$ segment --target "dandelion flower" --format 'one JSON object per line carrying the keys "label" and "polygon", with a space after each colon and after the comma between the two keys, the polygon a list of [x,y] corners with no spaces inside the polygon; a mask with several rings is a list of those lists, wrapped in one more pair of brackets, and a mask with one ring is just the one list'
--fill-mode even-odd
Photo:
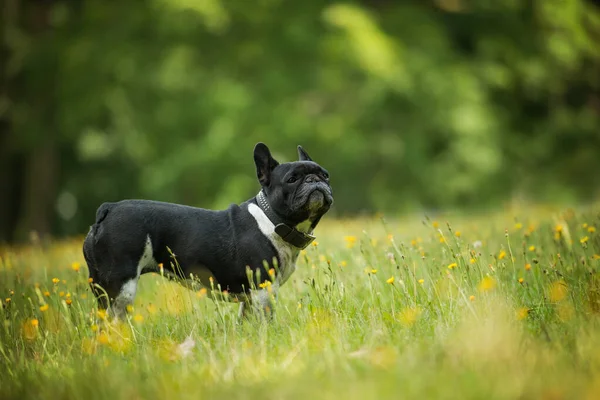
{"label": "dandelion flower", "polygon": [[48,310],[49,309],[49,305],[47,304],[45,304],[39,307],[39,308],[41,312],[44,312]]}
{"label": "dandelion flower", "polygon": [[490,291],[494,289],[496,285],[496,281],[491,277],[487,276],[482,279],[478,286],[481,292],[485,292]]}
{"label": "dandelion flower", "polygon": [[144,318],[141,314],[136,314],[133,319],[136,323],[140,323],[143,322]]}
{"label": "dandelion flower", "polygon": [[515,225],[515,229],[518,230],[522,229],[523,226],[522,223],[518,222]]}
{"label": "dandelion flower", "polygon": [[394,278],[392,275],[390,278],[385,281],[389,284],[393,284],[395,279]]}
{"label": "dandelion flower", "polygon": [[98,336],[98,342],[103,345],[107,345],[109,342],[110,341],[108,335],[107,336],[106,332],[101,332]]}
{"label": "dandelion flower", "polygon": [[420,314],[421,314],[421,310],[417,307],[413,307],[415,308],[407,308],[403,310],[398,314],[398,318],[402,324],[408,327],[412,326],[417,320]]}
{"label": "dandelion flower", "polygon": [[64,297],[65,296],[65,292],[64,291],[60,291],[59,293],[59,297]]}
{"label": "dandelion flower", "polygon": [[592,258],[595,260],[599,260],[600,259],[600,255],[598,254],[594,254]]}
{"label": "dandelion flower", "polygon": [[317,247],[319,244],[316,240],[311,243],[311,244],[313,247]]}
{"label": "dandelion flower", "polygon": [[457,267],[457,263],[455,262],[450,264],[446,267],[451,270],[456,268]]}
{"label": "dandelion flower", "polygon": [[7,304],[11,302],[11,298],[6,298],[5,301]]}
{"label": "dandelion flower", "polygon": [[531,270],[531,265],[532,264],[528,263],[524,265],[526,266],[523,268],[527,271]]}
{"label": "dandelion flower", "polygon": [[377,269],[371,269],[370,272],[372,274],[376,274],[377,273]]}
{"label": "dandelion flower", "polygon": [[65,301],[68,306],[70,306],[72,304],[72,300],[69,298],[68,297]]}
{"label": "dandelion flower", "polygon": [[535,251],[536,249],[537,248],[533,245],[529,246],[528,250],[531,252]]}
{"label": "dandelion flower", "polygon": [[461,232],[460,231],[456,231],[455,234],[456,237],[460,238],[461,236]]}
{"label": "dandelion flower", "polygon": [[586,244],[588,242],[589,238],[588,236],[585,236],[581,238],[580,241],[581,244]]}
{"label": "dandelion flower", "polygon": [[551,301],[554,302],[558,302],[562,300],[566,297],[568,291],[566,283],[562,280],[554,282],[550,285],[549,292],[549,296]]}
{"label": "dandelion flower", "polygon": [[342,267],[346,267],[347,266],[347,262],[344,260],[342,261],[341,261],[339,265]]}
{"label": "dandelion flower", "polygon": [[530,310],[530,309],[526,307],[522,307],[517,310],[517,314],[516,316],[518,320],[523,320],[527,318],[529,314]]}
{"label": "dandelion flower", "polygon": [[101,309],[97,311],[97,317],[102,320],[105,320],[107,316],[106,310],[103,310]]}
{"label": "dandelion flower", "polygon": [[32,326],[37,328],[39,325],[39,320],[37,319],[32,319],[31,318],[30,323]]}
{"label": "dandelion flower", "polygon": [[588,232],[590,233],[594,233],[596,232],[596,228],[593,226],[589,226],[587,229]]}
{"label": "dandelion flower", "polygon": [[439,223],[437,221],[433,221],[432,225],[433,227],[433,228],[437,229],[439,227]]}
{"label": "dandelion flower", "polygon": [[57,285],[60,281],[60,279],[55,277],[55,278],[52,279],[53,284]]}
{"label": "dandelion flower", "polygon": [[423,283],[424,285],[424,279],[420,279],[419,278],[418,283],[422,285]]}
{"label": "dandelion flower", "polygon": [[88,282],[89,284],[93,283],[93,278],[89,277],[91,278],[88,278]]}
{"label": "dandelion flower", "polygon": [[469,298],[469,299],[471,302],[475,301],[475,296],[473,295],[472,294]]}
{"label": "dandelion flower", "polygon": [[344,240],[346,243],[346,247],[348,248],[353,248],[357,240],[357,237],[355,236],[344,236]]}
{"label": "dandelion flower", "polygon": [[76,272],[79,272],[81,265],[79,262],[74,262],[71,264],[71,268]]}
{"label": "dandelion flower", "polygon": [[501,260],[505,258],[506,256],[506,251],[503,250],[502,249],[498,255],[498,259]]}
{"label": "dandelion flower", "polygon": [[519,279],[518,277],[518,282],[521,284],[525,283],[524,282],[524,278],[520,277]]}

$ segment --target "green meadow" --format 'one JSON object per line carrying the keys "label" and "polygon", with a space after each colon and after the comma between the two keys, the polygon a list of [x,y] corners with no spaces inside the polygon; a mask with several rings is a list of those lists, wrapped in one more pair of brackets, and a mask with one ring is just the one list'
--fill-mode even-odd
{"label": "green meadow", "polygon": [[600,399],[600,206],[557,208],[525,206],[470,216],[454,214],[344,220],[325,219],[317,229],[317,241],[299,255],[296,274],[280,289],[274,320],[268,323],[254,317],[238,324],[236,304],[213,302],[205,291],[193,292],[156,274],[143,275],[129,319],[115,325],[99,312],[88,288],[88,275],[81,251],[82,237],[48,243],[32,238],[30,245],[0,248],[0,397],[4,399],[188,399],[219,398],[306,399],[310,398],[361,399],[381,398],[506,399]]}

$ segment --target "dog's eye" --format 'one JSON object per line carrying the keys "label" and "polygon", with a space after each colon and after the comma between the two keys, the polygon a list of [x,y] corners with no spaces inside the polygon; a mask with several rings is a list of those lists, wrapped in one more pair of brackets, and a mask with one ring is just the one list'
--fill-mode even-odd
{"label": "dog's eye", "polygon": [[293,183],[297,181],[297,178],[293,176],[289,178],[288,177],[287,183]]}
{"label": "dog's eye", "polygon": [[328,173],[324,172],[323,171],[322,176],[323,178],[327,180],[329,179],[329,177]]}

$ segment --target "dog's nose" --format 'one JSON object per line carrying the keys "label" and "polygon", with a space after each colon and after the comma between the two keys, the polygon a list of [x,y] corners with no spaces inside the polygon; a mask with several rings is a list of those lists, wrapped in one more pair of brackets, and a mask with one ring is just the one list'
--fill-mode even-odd
{"label": "dog's nose", "polygon": [[309,183],[313,183],[318,181],[318,178],[314,175],[308,175],[306,178],[306,182]]}

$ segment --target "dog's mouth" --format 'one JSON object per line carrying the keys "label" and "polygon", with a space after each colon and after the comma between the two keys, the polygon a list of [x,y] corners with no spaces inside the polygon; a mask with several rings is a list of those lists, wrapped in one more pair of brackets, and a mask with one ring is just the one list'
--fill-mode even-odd
{"label": "dog's mouth", "polygon": [[307,197],[306,206],[311,213],[314,213],[330,207],[333,202],[333,198],[330,193],[326,188],[321,187],[321,185],[316,185]]}

